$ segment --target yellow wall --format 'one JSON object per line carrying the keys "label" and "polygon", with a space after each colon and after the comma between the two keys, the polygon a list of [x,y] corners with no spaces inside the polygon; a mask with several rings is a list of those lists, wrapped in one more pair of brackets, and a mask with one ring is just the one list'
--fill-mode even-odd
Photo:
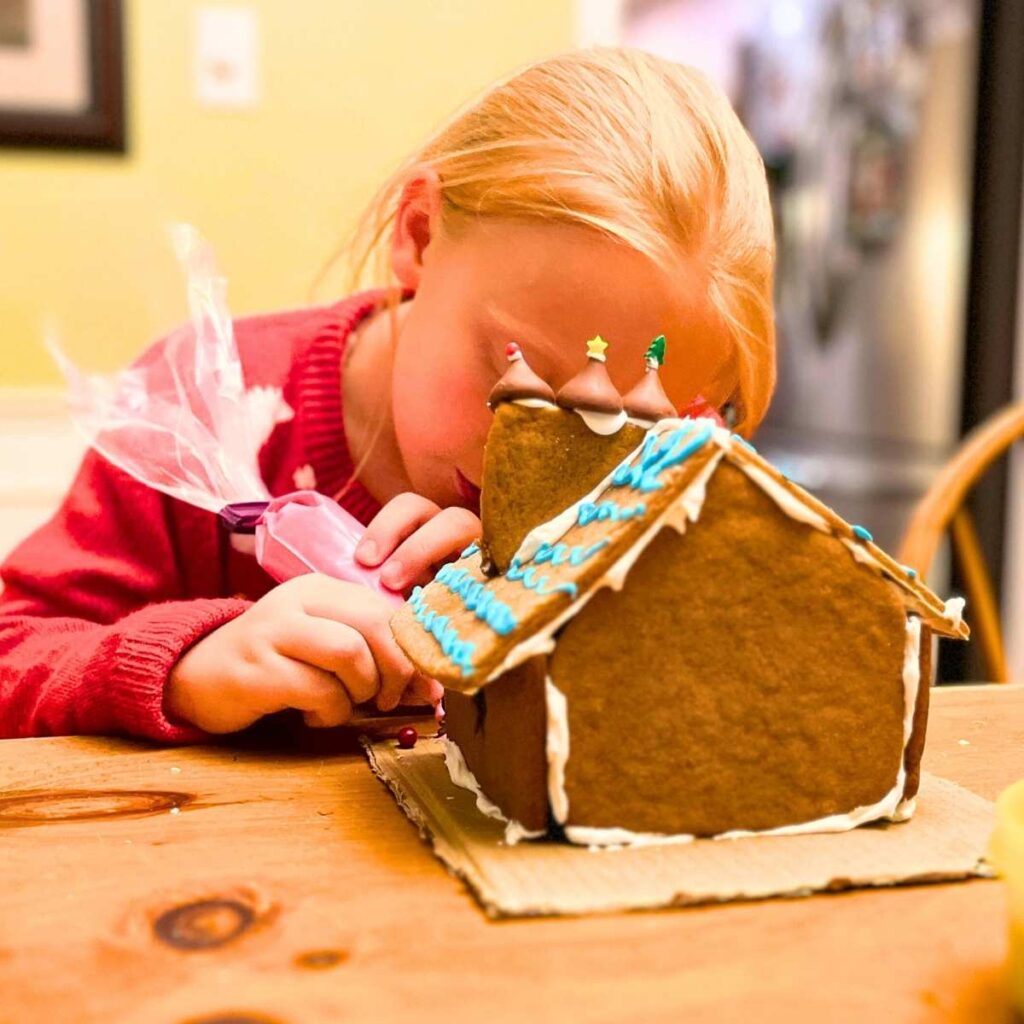
{"label": "yellow wall", "polygon": [[49,385],[59,380],[41,344],[43,325],[51,317],[63,344],[79,364],[109,369],[130,359],[149,339],[184,317],[184,293],[163,227],[175,218],[194,222],[213,243],[229,281],[229,305],[235,314],[299,305],[308,298],[313,279],[378,182],[432,126],[480,87],[521,63],[571,46],[573,0],[250,0],[260,19],[262,102],[240,113],[200,108],[192,92],[193,1],[127,0],[126,20],[130,152],[127,157],[0,150],[0,386]]}

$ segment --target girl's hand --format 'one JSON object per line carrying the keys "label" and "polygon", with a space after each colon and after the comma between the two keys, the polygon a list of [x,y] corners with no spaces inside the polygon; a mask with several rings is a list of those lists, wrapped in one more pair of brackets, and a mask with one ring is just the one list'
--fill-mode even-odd
{"label": "girl's hand", "polygon": [[467,546],[482,535],[480,519],[467,509],[455,506],[443,509],[433,502],[414,493],[402,493],[387,503],[369,525],[355,552],[358,561],[368,567],[382,566],[381,582],[390,589],[404,591],[416,584],[424,584],[432,578],[436,566],[454,558]]}
{"label": "girl's hand", "polygon": [[208,634],[184,654],[171,672],[165,693],[165,706],[170,716],[193,724],[210,733],[228,733],[247,727],[264,715],[290,708],[301,709],[306,725],[321,727],[342,725],[351,718],[354,706],[375,699],[379,710],[392,710],[403,697],[438,698],[439,684],[419,675],[395,641],[388,624],[395,608],[385,597],[365,587],[310,573],[281,584],[237,618]]}

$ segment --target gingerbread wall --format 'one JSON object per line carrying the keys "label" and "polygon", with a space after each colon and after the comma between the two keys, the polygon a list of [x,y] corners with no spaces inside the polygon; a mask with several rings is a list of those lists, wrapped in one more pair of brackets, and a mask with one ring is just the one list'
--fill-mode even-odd
{"label": "gingerbread wall", "polygon": [[571,825],[705,835],[736,829],[761,830],[819,818],[877,802],[893,787],[903,752],[905,610],[899,598],[877,573],[856,562],[838,539],[790,519],[737,468],[725,461],[710,481],[700,520],[683,535],[664,529],[637,562],[621,592],[600,591],[564,629],[550,663],[550,677],[567,698],[571,753],[566,767]]}

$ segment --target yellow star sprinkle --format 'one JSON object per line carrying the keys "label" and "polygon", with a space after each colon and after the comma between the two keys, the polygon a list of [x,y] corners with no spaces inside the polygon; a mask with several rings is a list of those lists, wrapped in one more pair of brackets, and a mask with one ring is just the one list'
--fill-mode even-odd
{"label": "yellow star sprinkle", "polygon": [[604,353],[608,346],[608,343],[599,335],[587,341],[587,358],[605,361],[605,357]]}

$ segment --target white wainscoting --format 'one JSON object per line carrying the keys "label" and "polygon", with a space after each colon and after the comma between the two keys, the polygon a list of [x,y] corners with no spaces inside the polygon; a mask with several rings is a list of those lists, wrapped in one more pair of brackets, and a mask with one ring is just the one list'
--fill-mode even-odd
{"label": "white wainscoting", "polygon": [[0,558],[20,540],[50,516],[69,486],[85,449],[84,441],[71,424],[65,405],[63,392],[59,390],[0,389]]}

